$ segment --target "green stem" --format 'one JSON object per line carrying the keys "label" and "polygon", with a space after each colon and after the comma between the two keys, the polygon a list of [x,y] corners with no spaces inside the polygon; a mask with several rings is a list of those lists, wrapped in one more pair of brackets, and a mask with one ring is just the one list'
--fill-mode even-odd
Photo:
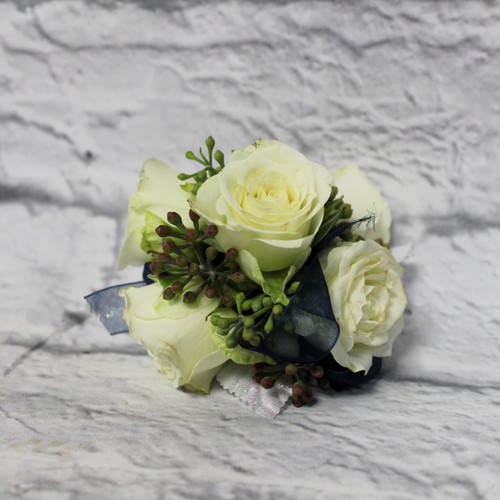
{"label": "green stem", "polygon": [[272,309],[273,306],[267,306],[249,316],[253,318],[255,318],[254,319],[260,316],[266,312]]}
{"label": "green stem", "polygon": [[191,244],[194,250],[196,256],[198,260],[198,264],[202,265],[206,264],[206,262],[204,258],[202,257],[202,253],[197,242],[191,243]]}

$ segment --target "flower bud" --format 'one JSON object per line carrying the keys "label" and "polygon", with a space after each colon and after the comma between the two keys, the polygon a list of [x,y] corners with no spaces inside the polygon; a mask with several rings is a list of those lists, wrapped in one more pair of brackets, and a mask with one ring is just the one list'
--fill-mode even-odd
{"label": "flower bud", "polygon": [[180,293],[178,292],[182,291],[183,286],[181,282],[179,281],[175,281],[170,285],[170,289],[175,293]]}
{"label": "flower bud", "polygon": [[247,312],[250,311],[252,304],[252,299],[248,299],[243,302],[241,307],[243,312]]}
{"label": "flower bud", "polygon": [[150,268],[151,273],[156,274],[158,274],[161,268],[161,267],[160,263],[156,262],[152,262],[148,264],[149,270]]}
{"label": "flower bud", "polygon": [[157,257],[158,262],[167,262],[171,260],[170,256],[168,254],[164,253],[159,253]]}
{"label": "flower bud", "polygon": [[243,323],[244,327],[248,328],[252,328],[254,326],[255,322],[254,318],[250,317],[251,316],[247,316],[243,318]]}
{"label": "flower bud", "polygon": [[170,238],[166,238],[162,240],[162,247],[165,253],[166,252],[167,253],[172,251],[174,250],[176,246],[175,242],[171,239]]}
{"label": "flower bud", "polygon": [[197,297],[197,295],[196,293],[192,291],[187,291],[189,292],[184,293],[183,298],[183,302],[188,304],[193,303],[194,303]]}
{"label": "flower bud", "polygon": [[225,256],[226,261],[232,261],[236,260],[238,256],[238,252],[236,249],[232,248],[231,248],[227,250]]}
{"label": "flower bud", "polygon": [[343,208],[341,214],[341,218],[343,219],[347,219],[351,217],[353,213],[353,211],[350,205],[346,204]]}
{"label": "flower bud", "polygon": [[196,275],[199,271],[199,265],[196,263],[193,262],[188,265],[188,273],[191,275]]}
{"label": "flower bud", "polygon": [[324,375],[324,371],[323,367],[319,366],[313,366],[310,371],[311,375],[315,378],[317,379],[321,379]]}
{"label": "flower bud", "polygon": [[269,366],[269,364],[264,362],[258,362],[253,364],[253,369],[256,373],[262,371]]}
{"label": "flower bud", "polygon": [[253,329],[249,328],[244,328],[243,330],[242,337],[245,341],[250,342],[255,335],[255,331]]}
{"label": "flower bud", "polygon": [[222,336],[226,336],[229,332],[229,330],[218,327],[216,331],[217,334]]}
{"label": "flower bud", "polygon": [[246,279],[245,275],[241,272],[236,272],[231,275],[232,280],[239,284],[245,282],[246,280]]}
{"label": "flower bud", "polygon": [[274,387],[275,383],[275,380],[271,377],[264,377],[261,381],[261,386],[266,389],[270,389]]}
{"label": "flower bud", "polygon": [[221,165],[225,164],[224,163],[224,154],[219,150],[218,150],[214,153],[214,157],[217,162]]}
{"label": "flower bud", "polygon": [[205,289],[205,295],[209,298],[213,298],[217,296],[217,290],[215,286],[213,285],[208,285]]}
{"label": "flower bud", "polygon": [[207,226],[204,231],[205,235],[212,237],[215,237],[218,233],[218,228],[217,226],[212,224]]}
{"label": "flower bud", "polygon": [[269,334],[272,331],[274,324],[273,316],[274,315],[270,314],[264,326],[264,329],[265,333]]}
{"label": "flower bud", "polygon": [[192,222],[196,224],[199,221],[200,217],[198,214],[191,209],[189,211],[189,216]]}
{"label": "flower bud", "polygon": [[212,325],[217,326],[219,321],[220,321],[221,317],[216,315],[212,315],[211,317],[210,315],[210,321]]}
{"label": "flower bud", "polygon": [[168,300],[172,300],[175,296],[175,294],[170,287],[169,287],[165,289],[163,293],[163,299]]}
{"label": "flower bud", "polygon": [[185,155],[187,159],[193,160],[197,160],[197,158],[193,152],[191,151],[187,151]]}
{"label": "flower bud", "polygon": [[303,399],[302,399],[300,395],[295,395],[294,393],[291,398],[292,405],[298,408],[302,407],[305,403]]}
{"label": "flower bud", "polygon": [[241,306],[245,299],[245,294],[242,292],[238,292],[235,297],[236,307],[238,314],[242,314],[242,311]]}
{"label": "flower bud", "polygon": [[253,380],[260,385],[262,381],[263,377],[263,374],[261,373],[257,373],[253,375]]}
{"label": "flower bud", "polygon": [[182,219],[180,215],[176,212],[168,212],[167,215],[167,219],[169,223],[177,226],[182,224]]}
{"label": "flower bud", "polygon": [[185,232],[185,238],[187,242],[193,242],[195,241],[197,237],[197,233],[196,230],[192,229],[190,229]]}
{"label": "flower bud", "polygon": [[155,230],[158,236],[163,238],[171,234],[171,230],[168,226],[164,225],[159,225]]}
{"label": "flower bud", "polygon": [[262,296],[257,296],[252,300],[251,307],[253,312],[255,312],[259,311],[262,307]]}
{"label": "flower bud", "polygon": [[186,257],[182,255],[181,255],[177,257],[176,256],[175,263],[178,267],[186,267],[188,262]]}
{"label": "flower bud", "polygon": [[292,363],[288,363],[285,368],[285,372],[286,374],[291,376],[295,375],[298,371],[298,367],[294,364]]}
{"label": "flower bud", "polygon": [[265,307],[270,307],[273,303],[271,297],[265,296],[262,301],[262,305]]}
{"label": "flower bud", "polygon": [[297,290],[300,284],[300,281],[295,281],[289,286],[285,293],[288,295],[294,295]]}
{"label": "flower bud", "polygon": [[252,346],[257,347],[260,345],[262,339],[260,335],[257,334],[253,336],[253,337],[249,342]]}
{"label": "flower bud", "polygon": [[213,150],[214,146],[215,146],[215,142],[212,136],[210,136],[206,139],[205,143],[209,151]]}
{"label": "flower bud", "polygon": [[206,258],[209,263],[213,261],[217,256],[218,252],[216,248],[214,247],[208,247],[205,252]]}
{"label": "flower bud", "polygon": [[277,304],[273,306],[272,312],[273,316],[280,316],[284,310],[282,305],[278,304]]}
{"label": "flower bud", "polygon": [[300,381],[298,381],[294,383],[292,389],[292,393],[295,395],[301,396],[303,394],[305,387],[304,382]]}
{"label": "flower bud", "polygon": [[338,193],[338,189],[337,186],[332,186],[331,189],[331,198],[335,198],[336,197]]}
{"label": "flower bud", "polygon": [[235,348],[238,344],[238,340],[233,336],[228,336],[225,341],[226,347],[231,348]]}
{"label": "flower bud", "polygon": [[226,294],[221,297],[221,301],[224,306],[229,308],[230,307],[234,304],[234,302],[233,298],[229,295]]}
{"label": "flower bud", "polygon": [[220,318],[218,324],[219,328],[226,330],[229,328],[230,324],[230,323],[229,319],[225,318]]}

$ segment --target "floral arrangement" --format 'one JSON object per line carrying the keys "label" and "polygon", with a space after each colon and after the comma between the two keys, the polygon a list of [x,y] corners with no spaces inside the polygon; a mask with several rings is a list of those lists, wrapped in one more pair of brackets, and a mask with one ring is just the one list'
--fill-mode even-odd
{"label": "floral arrangement", "polygon": [[[238,377],[265,391],[280,385],[297,408],[313,401],[313,388],[340,390],[369,380],[379,372],[382,358],[391,355],[393,343],[402,330],[406,299],[401,280],[403,270],[389,250],[391,215],[388,205],[372,182],[354,165],[332,172],[279,141],[258,140],[244,149],[233,151],[227,163],[222,152],[216,149],[211,136],[206,141],[206,153],[187,152],[185,156],[201,165],[195,174],[178,173],[156,159],[149,159],[142,167],[136,193],[130,199],[126,236],[119,258],[119,269],[129,265],[145,265],[144,281],[99,292],[86,298],[99,313],[119,323],[123,318],[131,336],[145,346],[159,370],[177,387],[208,394],[213,378],[227,364],[246,365]],[[116,334],[116,324],[108,328]]]}

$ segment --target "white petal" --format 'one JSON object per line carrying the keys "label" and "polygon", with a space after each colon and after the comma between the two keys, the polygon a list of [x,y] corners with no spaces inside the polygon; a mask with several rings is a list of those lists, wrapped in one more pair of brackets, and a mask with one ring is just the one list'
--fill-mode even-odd
{"label": "white petal", "polygon": [[149,159],[142,166],[136,192],[131,196],[129,206],[125,240],[118,259],[118,266],[120,270],[129,265],[143,265],[147,260],[149,255],[140,248],[142,232],[145,222],[145,210],[165,219],[169,211],[177,211],[184,220],[188,220],[189,209],[188,194],[180,188],[177,172],[172,169],[165,164],[155,159]]}
{"label": "white petal", "polygon": [[384,199],[375,185],[357,166],[350,165],[339,169],[332,174],[332,184],[338,187],[339,195],[344,195],[344,201],[350,204],[353,210],[353,214],[350,220],[354,220],[362,218],[368,215],[375,215],[375,227],[367,231],[366,226],[361,226],[352,231],[366,238],[375,240],[380,238],[385,243],[390,243],[390,229],[392,218],[389,206],[386,200]]}
{"label": "white petal", "polygon": [[[148,352],[154,359],[158,370],[164,374],[177,386],[185,385],[189,388],[202,392],[208,392],[211,380],[218,370],[227,359],[218,349],[212,339],[211,324],[204,318],[217,306],[213,301],[207,305],[196,309],[181,319],[173,319],[166,316],[168,309],[162,309],[163,315],[159,315],[154,307],[155,301],[162,292],[162,288],[158,283],[143,287],[129,287],[122,289],[121,295],[125,297],[126,305],[124,317],[129,327],[130,335],[147,348]],[[173,311],[172,316],[176,317],[183,315]],[[179,304],[170,308],[183,307]]]}

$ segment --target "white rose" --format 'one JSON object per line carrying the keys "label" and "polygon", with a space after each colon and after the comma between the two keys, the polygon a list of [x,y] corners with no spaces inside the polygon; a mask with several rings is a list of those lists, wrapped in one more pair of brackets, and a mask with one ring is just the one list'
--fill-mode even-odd
{"label": "white rose", "polygon": [[373,357],[385,357],[391,355],[393,342],[403,329],[404,323],[403,314],[407,303],[401,280],[403,269],[395,260],[390,251],[370,239],[324,250],[318,255],[329,290],[333,311],[340,328],[340,336],[332,351],[332,355],[338,363],[354,372],[364,370],[366,374],[371,367]]}
{"label": "white rose", "polygon": [[193,209],[206,220],[218,226],[219,232],[216,238],[222,249],[236,248],[240,254],[240,264],[247,275],[259,282],[258,273],[285,269],[299,261],[303,263],[309,254],[312,241],[322,222],[323,208],[331,193],[331,174],[323,167],[310,161],[301,153],[278,141],[260,140],[241,151],[234,151],[224,169],[217,175],[208,179],[200,188],[193,204]]}
{"label": "white rose", "polygon": [[126,305],[124,318],[129,327],[130,335],[145,347],[154,360],[157,369],[173,382],[175,387],[185,386],[189,390],[208,393],[212,379],[221,367],[228,359],[217,347],[212,339],[212,326],[205,318],[216,306],[212,300],[202,296],[196,306],[187,305],[180,301],[174,305],[162,299],[163,288],[157,283],[144,287],[128,287],[121,290],[120,294],[125,297]]}
{"label": "white rose", "polygon": [[339,169],[332,174],[332,184],[338,188],[339,192],[339,196],[343,195],[345,202],[350,204],[353,211],[351,218],[348,220],[356,220],[364,217],[368,215],[375,215],[375,220],[374,227],[368,230],[365,225],[353,228],[353,232],[362,236],[366,239],[371,239],[375,240],[380,239],[385,243],[390,243],[390,228],[392,219],[390,209],[388,203],[381,195],[374,183],[356,166],[350,165]]}
{"label": "white rose", "polygon": [[148,159],[142,166],[136,192],[130,198],[125,239],[118,261],[118,266],[120,270],[129,265],[143,265],[149,258],[148,254],[141,249],[142,230],[145,224],[145,215],[147,211],[165,220],[168,211],[178,212],[185,221],[189,220],[189,195],[181,189],[177,177],[178,173],[157,159]]}

